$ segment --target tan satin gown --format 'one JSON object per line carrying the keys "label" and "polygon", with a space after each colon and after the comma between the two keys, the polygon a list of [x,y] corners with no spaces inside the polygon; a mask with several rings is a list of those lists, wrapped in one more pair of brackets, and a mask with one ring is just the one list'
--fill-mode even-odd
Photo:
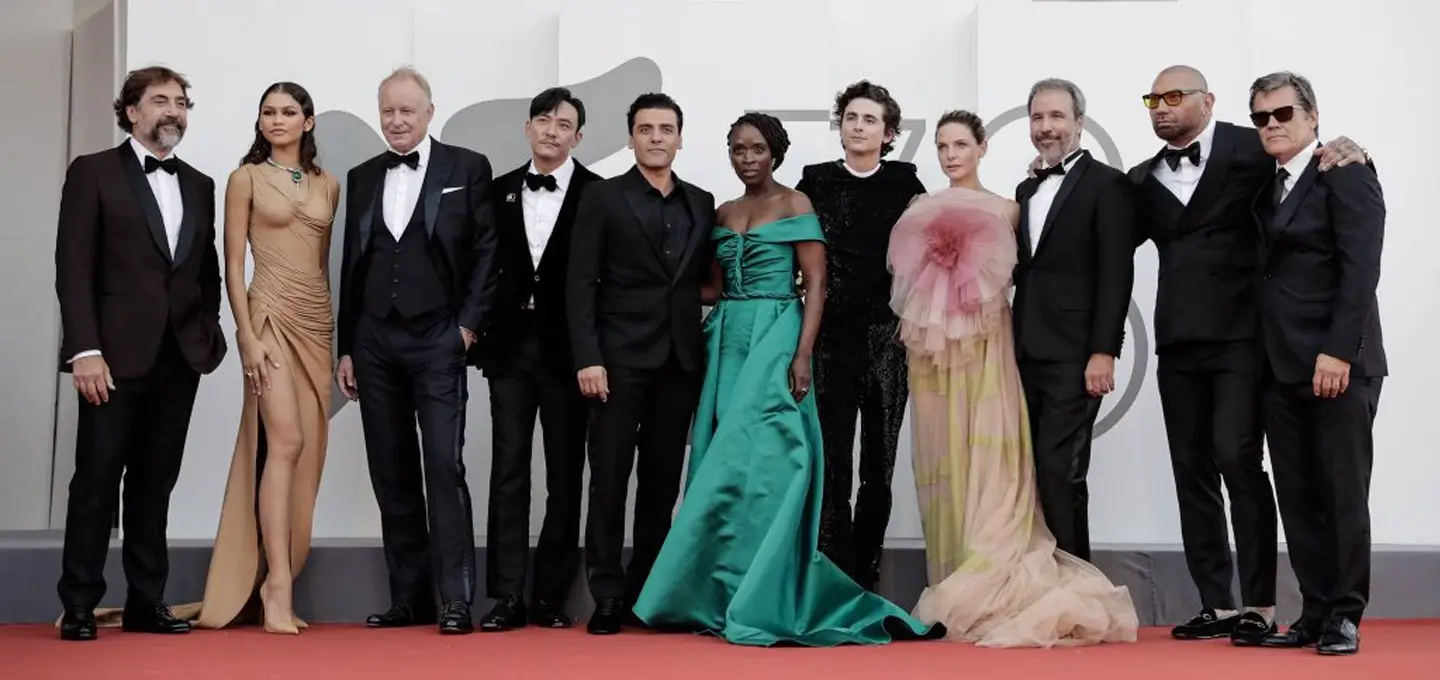
{"label": "tan satin gown", "polygon": [[[332,377],[332,308],[327,271],[332,224],[339,196],[339,184],[330,174],[305,175],[297,187],[288,171],[266,165],[243,165],[228,178],[238,190],[251,192],[248,238],[255,266],[247,298],[252,327],[265,345],[277,351],[294,384],[303,441],[292,484],[290,561],[293,574],[299,577],[310,548],[314,507],[326,453]],[[257,448],[263,435],[257,396],[246,386],[240,424],[202,603],[174,608],[177,617],[195,619],[197,627],[214,628],[260,620],[257,592],[267,573],[258,524],[257,492],[261,471]]]}

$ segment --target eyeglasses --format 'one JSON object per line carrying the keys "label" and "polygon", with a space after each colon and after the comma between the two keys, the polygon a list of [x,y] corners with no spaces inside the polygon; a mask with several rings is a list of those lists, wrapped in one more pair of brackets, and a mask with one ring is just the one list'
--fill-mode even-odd
{"label": "eyeglasses", "polygon": [[1258,111],[1250,113],[1250,118],[1253,125],[1257,128],[1262,128],[1268,125],[1270,118],[1273,116],[1276,121],[1282,124],[1290,122],[1294,115],[1296,106],[1292,105],[1287,105],[1275,109],[1271,111]]}
{"label": "eyeglasses", "polygon": [[1160,101],[1164,101],[1167,105],[1172,107],[1177,106],[1182,102],[1184,97],[1191,94],[1201,93],[1205,90],[1197,89],[1189,89],[1185,90],[1173,90],[1162,93],[1149,93],[1142,96],[1142,102],[1147,109],[1154,109],[1158,107]]}

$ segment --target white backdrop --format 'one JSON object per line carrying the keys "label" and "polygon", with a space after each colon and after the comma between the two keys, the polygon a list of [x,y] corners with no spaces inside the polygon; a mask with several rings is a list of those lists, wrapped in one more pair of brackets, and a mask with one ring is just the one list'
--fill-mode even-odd
{"label": "white backdrop", "polygon": [[[1436,483],[1440,466],[1431,450],[1438,434],[1427,385],[1440,381],[1440,367],[1422,358],[1440,332],[1430,312],[1437,275],[1430,261],[1440,244],[1425,206],[1421,155],[1411,151],[1411,126],[1440,103],[1418,69],[1440,56],[1421,29],[1429,6],[1334,0],[1185,0],[1153,3],[1027,2],[1020,0],[730,0],[542,0],[508,7],[462,0],[257,0],[195,3],[184,0],[129,0],[126,66],[165,63],[192,77],[197,105],[180,155],[216,179],[220,188],[249,143],[259,94],[274,80],[294,80],[309,88],[321,112],[349,111],[376,136],[343,148],[321,148],[328,161],[377,152],[375,86],[395,66],[412,63],[431,79],[437,110],[431,133],[444,140],[446,124],[467,106],[494,99],[525,100],[546,86],[590,81],[626,63],[628,78],[594,84],[581,158],[606,177],[626,170],[633,159],[623,147],[624,105],[634,95],[623,88],[655,80],[686,109],[686,127],[676,172],[725,199],[740,193],[723,150],[728,123],[747,109],[802,111],[817,121],[843,86],[864,77],[888,86],[922,134],[911,153],[930,189],[945,185],[929,143],[933,123],[945,109],[970,108],[989,121],[1024,103],[1030,83],[1048,75],[1073,79],[1088,95],[1091,126],[1103,128],[1127,167],[1158,149],[1139,99],[1160,67],[1189,62],[1208,74],[1221,119],[1244,123],[1248,82],[1262,73],[1287,68],[1309,75],[1317,87],[1324,135],[1345,134],[1368,146],[1381,169],[1390,213],[1381,302],[1392,369],[1380,410],[1372,503],[1376,543],[1440,545]],[[1150,356],[1137,356],[1133,339],[1120,366],[1123,385],[1140,381],[1133,403],[1116,413],[1120,399],[1107,399],[1090,477],[1092,535],[1097,544],[1179,543],[1178,516]],[[172,537],[213,537],[243,394],[236,351],[217,372],[203,381],[169,524]],[[367,476],[358,408],[336,413],[315,520],[316,537],[379,536],[379,519]],[[478,529],[484,527],[490,465],[489,407],[485,380],[473,373],[466,454]],[[1033,153],[1021,122],[997,130],[981,177],[997,192],[1010,193]],[[792,147],[778,179],[794,184],[802,165],[839,156],[837,137],[823,122],[790,121]],[[889,544],[911,544],[920,538],[907,440],[901,447]],[[1147,340],[1155,286],[1155,252],[1149,244],[1138,250],[1135,301],[1145,321],[1128,332]],[[522,148],[523,106],[484,128],[507,149]],[[537,436],[532,531],[538,533],[545,481]],[[509,151],[496,167],[498,175],[522,162]],[[1094,133],[1085,144],[1105,159]],[[320,125],[346,117],[331,112]]]}

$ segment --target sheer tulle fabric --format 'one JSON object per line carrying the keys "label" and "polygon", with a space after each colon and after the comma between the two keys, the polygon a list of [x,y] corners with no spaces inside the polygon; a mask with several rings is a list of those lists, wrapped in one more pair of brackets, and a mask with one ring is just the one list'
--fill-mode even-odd
{"label": "sheer tulle fabric", "polygon": [[1095,567],[1057,549],[1037,505],[1028,417],[1015,359],[1007,294],[1017,253],[1014,230],[1004,215],[1005,200],[989,194],[954,188],[918,201],[896,225],[888,254],[894,278],[891,307],[901,318],[901,336],[909,352],[914,470],[926,544],[928,584],[913,613],[924,622],[944,622],[951,638],[993,647],[1042,647],[1136,640],[1138,619],[1126,587],[1116,587]]}

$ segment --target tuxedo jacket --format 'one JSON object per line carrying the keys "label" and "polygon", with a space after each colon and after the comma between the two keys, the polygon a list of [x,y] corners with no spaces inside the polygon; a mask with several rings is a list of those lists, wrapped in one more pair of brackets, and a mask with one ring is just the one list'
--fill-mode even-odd
{"label": "tuxedo jacket", "polygon": [[530,167],[529,162],[498,178],[495,183],[499,199],[494,203],[498,245],[497,256],[498,284],[494,307],[489,317],[482,342],[481,361],[487,374],[503,372],[523,340],[518,331],[518,320],[524,309],[532,301],[540,340],[541,358],[561,374],[574,372],[570,343],[566,291],[573,229],[582,193],[587,185],[602,178],[573,159],[573,168],[558,215],[538,265],[534,263],[530,251],[523,205],[524,179]]}
{"label": "tuxedo jacket", "polygon": [[661,253],[662,236],[646,227],[645,193],[651,186],[634,166],[619,177],[591,182],[584,190],[573,229],[567,297],[574,368],[597,366],[651,369],[662,367],[672,354],[685,370],[697,370],[704,364],[700,287],[709,273],[713,252],[709,239],[714,225],[715,204],[713,195],[674,176],[674,191],[682,192],[693,224],[676,268],[666,266]]}
{"label": "tuxedo jacket", "polygon": [[1163,151],[1130,169],[1129,177],[1137,192],[1137,245],[1147,239],[1154,241],[1160,261],[1154,318],[1157,352],[1179,343],[1243,341],[1256,337],[1256,304],[1257,238],[1250,206],[1274,172],[1274,160],[1266,153],[1255,130],[1217,121],[1203,173],[1187,205],[1182,202],[1152,173]]}
{"label": "tuxedo jacket", "polygon": [[[493,203],[492,169],[487,157],[474,151],[440,143],[432,138],[430,155],[415,210],[421,211],[428,241],[427,252],[445,289],[447,305],[460,325],[480,335],[493,302],[497,269],[495,263],[497,244]],[[373,230],[386,228],[380,205],[387,171],[384,152],[355,167],[347,174],[346,213],[336,344],[338,357],[352,354],[361,309]],[[477,343],[471,347],[469,362],[475,364],[479,353]]]}
{"label": "tuxedo jacket", "polygon": [[153,365],[167,330],[172,329],[188,365],[204,375],[218,367],[228,349],[219,321],[222,288],[215,227],[215,185],[212,179],[181,160],[176,174],[183,210],[175,252],[172,256],[159,205],[129,138],[118,147],[75,158],[69,166],[62,191],[55,256],[57,293],[63,330],[59,361],[61,371],[70,372],[69,359],[81,351],[100,350],[114,378],[142,377]]}
{"label": "tuxedo jacket", "polygon": [[1032,248],[1029,221],[1029,203],[1041,181],[1031,176],[1019,184],[1015,194],[1020,207],[1019,255],[1015,273],[1014,326],[1019,357],[1044,361],[1083,362],[1096,353],[1120,356],[1133,282],[1134,220],[1132,188],[1124,173],[1092,158],[1088,151],[1083,151],[1064,176],[1042,227],[1038,244]]}
{"label": "tuxedo jacket", "polygon": [[1261,329],[1267,365],[1281,384],[1306,384],[1312,381],[1317,356],[1322,353],[1349,362],[1351,377],[1382,377],[1388,372],[1376,294],[1379,279],[1386,208],[1381,187],[1374,169],[1358,163],[1318,172],[1319,158],[1312,158],[1281,205],[1272,207],[1273,179],[1254,201],[1254,221],[1259,237],[1258,255],[1262,263],[1259,301]]}

